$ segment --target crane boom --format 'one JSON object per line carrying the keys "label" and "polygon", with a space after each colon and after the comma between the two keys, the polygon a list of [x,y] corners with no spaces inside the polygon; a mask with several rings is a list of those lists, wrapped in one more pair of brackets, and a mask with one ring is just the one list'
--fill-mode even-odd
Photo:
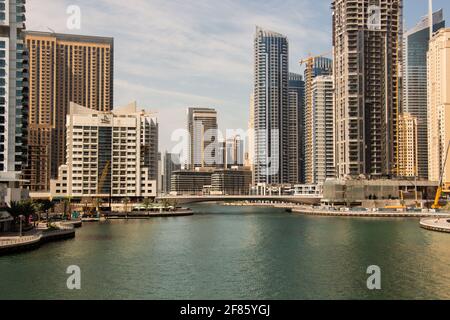
{"label": "crane boom", "polygon": [[102,188],[105,180],[108,173],[108,172],[110,165],[110,161],[109,159],[106,163],[106,164],[99,179],[99,181],[97,187],[97,194],[100,194]]}
{"label": "crane boom", "polygon": [[439,201],[441,197],[443,190],[443,176],[445,171],[445,167],[447,162],[448,157],[448,153],[450,149],[450,140],[447,145],[445,157],[443,165],[441,169],[438,188],[436,193],[434,203],[432,206],[433,209],[438,209],[442,207],[439,205]]}

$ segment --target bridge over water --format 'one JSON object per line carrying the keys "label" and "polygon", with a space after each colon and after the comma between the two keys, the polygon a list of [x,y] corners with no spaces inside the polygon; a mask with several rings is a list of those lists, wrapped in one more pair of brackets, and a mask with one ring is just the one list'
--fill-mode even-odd
{"label": "bridge over water", "polygon": [[179,204],[199,203],[204,202],[234,202],[238,201],[261,202],[282,202],[300,204],[308,204],[308,205],[320,203],[322,197],[315,195],[284,196],[272,195],[261,196],[249,195],[230,196],[216,195],[192,196],[185,195],[177,196],[167,195],[169,196],[160,196],[155,199],[158,200],[166,200],[171,201],[175,200]]}

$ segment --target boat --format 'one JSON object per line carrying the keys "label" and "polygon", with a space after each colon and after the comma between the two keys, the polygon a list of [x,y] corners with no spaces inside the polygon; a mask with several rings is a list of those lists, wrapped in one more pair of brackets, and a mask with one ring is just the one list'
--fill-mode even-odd
{"label": "boat", "polygon": [[96,212],[92,214],[81,214],[81,221],[84,222],[99,222],[100,220],[100,216],[98,212]]}

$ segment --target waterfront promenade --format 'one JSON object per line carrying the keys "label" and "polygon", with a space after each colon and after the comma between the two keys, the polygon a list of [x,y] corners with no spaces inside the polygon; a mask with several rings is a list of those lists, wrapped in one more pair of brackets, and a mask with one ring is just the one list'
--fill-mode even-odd
{"label": "waterfront promenade", "polygon": [[450,218],[450,212],[415,211],[394,210],[366,211],[347,210],[341,211],[342,210],[333,209],[306,207],[295,207],[291,209],[292,212],[306,215],[323,216],[346,217],[353,217],[384,218]]}
{"label": "waterfront promenade", "polygon": [[45,224],[38,225],[37,228],[29,232],[22,236],[14,235],[7,235],[0,238],[0,255],[30,250],[38,247],[43,243],[71,238],[75,237],[75,227],[80,226],[75,223],[69,222],[57,222],[54,229],[47,228]]}
{"label": "waterfront promenade", "polygon": [[425,229],[435,231],[441,232],[450,233],[450,220],[446,218],[442,219],[443,218],[425,218],[427,219],[422,219],[420,222],[420,226]]}

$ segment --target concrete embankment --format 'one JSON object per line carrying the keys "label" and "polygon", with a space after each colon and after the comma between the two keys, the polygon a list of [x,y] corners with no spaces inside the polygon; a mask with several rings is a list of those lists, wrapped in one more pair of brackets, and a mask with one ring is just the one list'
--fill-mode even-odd
{"label": "concrete embankment", "polygon": [[292,208],[290,211],[301,214],[307,215],[322,216],[345,217],[364,217],[373,218],[377,217],[388,218],[434,218],[450,218],[450,213],[441,213],[425,212],[403,211],[350,211],[328,210],[324,209],[302,208]]}
{"label": "concrete embankment", "polygon": [[182,210],[162,212],[139,212],[119,213],[113,212],[105,215],[106,220],[107,219],[146,219],[160,217],[173,217],[190,216],[194,214],[192,210],[188,209],[184,209]]}
{"label": "concrete embankment", "polygon": [[75,228],[74,224],[70,223],[62,222],[58,222],[55,229],[45,229],[47,230],[39,229],[35,230],[32,234],[20,237],[18,236],[0,237],[0,255],[15,253],[32,250],[38,248],[42,244],[54,241],[69,239],[75,237]]}
{"label": "concrete embankment", "polygon": [[424,229],[440,232],[450,233],[450,220],[446,218],[425,218],[427,219],[422,219],[420,222],[420,226]]}

